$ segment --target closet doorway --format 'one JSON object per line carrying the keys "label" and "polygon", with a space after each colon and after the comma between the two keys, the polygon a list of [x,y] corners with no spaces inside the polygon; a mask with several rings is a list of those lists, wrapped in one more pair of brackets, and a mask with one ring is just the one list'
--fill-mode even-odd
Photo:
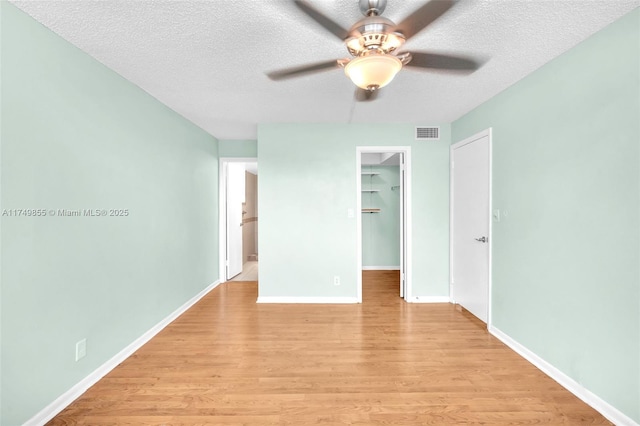
{"label": "closet doorway", "polygon": [[257,198],[258,172],[256,159],[234,158],[221,158],[220,163],[220,208],[219,212],[220,222],[220,281],[258,281],[258,221]]}
{"label": "closet doorway", "polygon": [[356,147],[357,205],[357,223],[358,299],[362,303],[362,270],[399,270],[400,279],[398,295],[408,302],[412,297],[411,282],[411,147],[391,147],[379,146],[377,147]]}

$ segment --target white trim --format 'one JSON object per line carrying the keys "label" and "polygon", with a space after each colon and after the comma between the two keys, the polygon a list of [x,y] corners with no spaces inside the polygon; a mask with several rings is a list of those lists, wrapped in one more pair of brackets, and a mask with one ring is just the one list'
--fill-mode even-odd
{"label": "white trim", "polygon": [[227,281],[226,276],[226,254],[227,250],[226,243],[226,237],[227,233],[226,224],[226,194],[227,164],[230,163],[257,163],[257,158],[253,157],[219,157],[219,235],[219,281],[223,282]]}
{"label": "white trim", "polygon": [[362,270],[400,270],[400,266],[362,266]]}
{"label": "white trim", "polygon": [[489,164],[489,188],[488,219],[489,223],[488,260],[488,298],[487,327],[492,326],[492,269],[492,260],[493,228],[493,202],[492,204],[493,196],[493,164],[492,160],[493,156],[492,128],[490,127],[485,131],[488,136]]}
{"label": "white trim", "polygon": [[410,300],[412,292],[412,188],[411,181],[412,177],[411,166],[411,146],[356,146],[356,212],[358,212],[356,216],[357,250],[357,295],[358,303],[362,303],[362,276],[361,271],[363,270],[362,261],[362,216],[359,212],[362,210],[361,199],[362,178],[361,171],[362,166],[361,159],[363,153],[403,153],[404,155],[406,185],[404,189],[405,197],[404,211],[405,211],[406,222],[404,223],[406,252],[403,253],[406,270],[404,271],[406,287],[405,300]]}
{"label": "white trim", "polygon": [[489,157],[488,161],[489,175],[488,226],[488,277],[487,328],[490,328],[492,324],[492,245],[493,239],[492,212],[493,210],[492,197],[493,175],[492,170],[492,129],[491,127],[461,141],[455,143],[450,146],[450,179],[449,208],[450,214],[449,221],[450,227],[449,232],[450,248],[449,263],[450,276],[449,279],[449,296],[451,303],[455,303],[454,293],[453,260],[453,219],[454,207],[453,203],[454,197],[453,190],[454,186],[453,161],[453,150],[473,142],[484,137],[488,137],[488,143]]}
{"label": "white trim", "polygon": [[570,377],[506,334],[493,326],[489,326],[489,332],[548,376],[554,380],[584,402],[593,408],[614,424],[618,426],[640,426],[639,424],[602,399],[585,388]]}
{"label": "white trim", "polygon": [[355,304],[360,303],[357,297],[289,297],[267,296],[262,296],[257,299],[256,303],[275,304]]}
{"label": "white trim", "polygon": [[43,425],[49,421],[73,402],[107,374],[150,340],[167,326],[220,284],[219,279],[208,286],[195,296],[166,317],[111,358],[83,379],[61,395],[35,415],[24,423],[24,426],[39,425]]}
{"label": "white trim", "polygon": [[357,297],[358,303],[362,303],[362,262],[362,220],[361,216],[362,206],[361,192],[362,184],[362,152],[356,147],[356,228],[356,260],[357,258],[356,272],[357,278],[356,282],[357,288]]}
{"label": "white trim", "polygon": [[453,199],[454,194],[453,189],[454,182],[453,165],[453,145],[451,145],[449,152],[449,293],[450,299],[455,305],[454,292],[454,286],[453,265],[454,267],[453,256],[454,252],[453,247],[453,240],[454,236],[453,231],[453,210],[454,206]]}
{"label": "white trim", "polygon": [[226,163],[221,157],[219,160],[219,214],[219,261],[219,282],[226,282],[226,174]]}
{"label": "white trim", "polygon": [[415,303],[451,303],[450,297],[448,296],[415,296],[408,300],[408,302]]}
{"label": "white trim", "polygon": [[403,252],[404,258],[404,266],[406,270],[404,269],[406,288],[405,300],[408,300],[412,295],[412,237],[413,233],[412,222],[412,199],[413,195],[412,190],[412,165],[411,146],[406,146],[404,152],[405,174],[405,183],[404,192],[405,196],[404,215],[405,220],[404,225],[404,241],[406,252]]}

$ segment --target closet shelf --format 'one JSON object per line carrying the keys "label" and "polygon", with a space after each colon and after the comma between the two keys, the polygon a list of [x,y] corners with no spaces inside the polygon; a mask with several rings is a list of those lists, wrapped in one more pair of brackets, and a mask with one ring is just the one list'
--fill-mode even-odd
{"label": "closet shelf", "polygon": [[376,192],[380,192],[380,190],[378,189],[362,189],[361,192],[369,192],[371,193]]}
{"label": "closet shelf", "polygon": [[372,172],[364,171],[360,173],[363,175],[371,176],[378,175],[380,174],[380,172]]}
{"label": "closet shelf", "polygon": [[378,213],[382,210],[379,208],[362,208],[362,213]]}

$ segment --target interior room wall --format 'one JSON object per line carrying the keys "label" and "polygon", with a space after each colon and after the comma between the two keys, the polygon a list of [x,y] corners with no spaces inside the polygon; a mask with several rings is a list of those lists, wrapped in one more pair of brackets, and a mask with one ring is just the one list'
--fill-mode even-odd
{"label": "interior room wall", "polygon": [[[415,124],[263,124],[258,127],[258,144],[260,175],[259,195],[260,227],[260,272],[259,297],[328,298],[357,298],[357,234],[355,217],[349,217],[348,209],[355,211],[357,202],[356,182],[356,146],[410,146],[412,155],[413,269],[414,296],[448,296],[449,238],[449,168],[450,125],[440,124],[441,137],[439,141],[415,141]],[[339,286],[334,285],[334,275],[342,278]]]}
{"label": "interior room wall", "polygon": [[[378,269],[400,269],[400,173],[399,166],[367,165],[362,166],[362,171],[379,173],[375,175],[362,175],[362,207],[380,208],[380,213],[362,213],[362,246],[363,268]],[[379,192],[364,192],[365,189],[375,189]]]}
{"label": "interior room wall", "polygon": [[[1,7],[1,202],[2,210],[32,209],[45,211],[46,216],[3,216],[0,244],[2,253],[1,286],[2,425],[21,425],[217,279],[218,237],[218,141],[3,0]],[[86,338],[87,356],[75,362],[75,344]],[[108,215],[88,216],[84,210],[103,211]],[[80,213],[63,216],[61,210]]]}
{"label": "interior room wall", "polygon": [[257,140],[219,140],[219,156],[222,158],[257,158]]}
{"label": "interior room wall", "polygon": [[518,342],[635,421],[640,423],[640,151],[640,9],[632,12],[453,123],[453,140],[458,141],[489,127],[493,127],[493,208],[501,210],[502,220],[493,224],[493,322],[495,327]]}

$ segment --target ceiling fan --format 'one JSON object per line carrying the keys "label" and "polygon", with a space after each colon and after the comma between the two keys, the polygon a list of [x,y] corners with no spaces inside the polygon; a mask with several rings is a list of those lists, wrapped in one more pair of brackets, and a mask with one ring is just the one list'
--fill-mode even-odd
{"label": "ceiling fan", "polygon": [[316,63],[271,72],[266,75],[273,80],[281,80],[340,67],[358,88],[356,92],[356,100],[363,101],[372,100],[379,89],[387,85],[402,68],[426,69],[465,72],[473,72],[482,65],[480,61],[474,58],[423,52],[398,52],[403,44],[454,6],[457,0],[431,0],[419,8],[398,24],[382,16],[387,0],[359,0],[359,8],[365,17],[356,23],[348,30],[316,9],[307,0],[294,0],[295,5],[331,33],[341,39],[352,57]]}

